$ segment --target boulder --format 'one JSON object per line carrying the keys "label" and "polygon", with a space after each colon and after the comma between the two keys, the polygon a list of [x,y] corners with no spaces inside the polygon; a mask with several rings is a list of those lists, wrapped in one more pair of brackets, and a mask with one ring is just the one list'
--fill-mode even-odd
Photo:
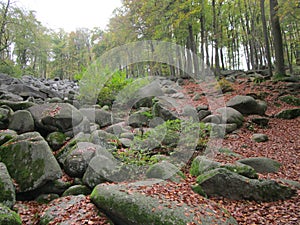
{"label": "boulder", "polygon": [[8,91],[14,94],[21,96],[25,100],[29,97],[39,98],[44,100],[47,98],[47,94],[40,92],[39,89],[29,85],[23,84],[13,84],[8,86],[7,91]]}
{"label": "boulder", "polygon": [[253,97],[249,96],[245,96],[237,95],[228,101],[226,105],[229,107],[236,109],[236,110],[245,115],[253,115],[251,114],[265,115],[266,109],[267,111],[267,106],[265,102],[259,100],[255,100]]}
{"label": "boulder", "polygon": [[268,118],[260,117],[255,117],[251,119],[251,123],[252,122],[258,125],[263,128],[267,127],[269,123],[269,119]]}
{"label": "boulder", "polygon": [[26,110],[21,110],[17,111],[11,116],[8,128],[11,130],[15,130],[18,134],[27,133],[25,132],[30,132],[34,131],[35,126],[33,118],[31,114],[31,113]]}
{"label": "boulder", "polygon": [[50,193],[52,194],[42,194],[37,197],[34,201],[36,201],[38,203],[43,204],[47,204],[53,200],[56,199],[60,198],[59,197],[59,195],[57,194]]}
{"label": "boulder", "polygon": [[12,113],[13,115],[13,112],[9,107],[5,106],[1,106],[0,109],[0,129],[7,129],[9,124],[9,118],[10,120]]}
{"label": "boulder", "polygon": [[128,125],[134,128],[143,127],[147,126],[149,121],[149,118],[145,115],[143,111],[138,111],[140,112],[136,112],[130,115],[128,119]]}
{"label": "boulder", "polygon": [[17,135],[18,134],[14,131],[10,130],[0,130],[0,145],[2,145],[8,141],[16,137]]}
{"label": "boulder", "polygon": [[65,143],[67,139],[67,137],[64,133],[58,132],[53,132],[49,134],[46,138],[46,140],[53,151],[56,151],[60,149]]}
{"label": "boulder", "polygon": [[176,109],[176,105],[177,105],[174,99],[170,97],[162,96],[160,97],[156,97],[155,100],[156,101],[153,107],[153,111],[152,113],[154,117],[159,117],[163,119],[164,121],[171,120],[179,119],[179,115],[178,114],[174,109]]}
{"label": "boulder", "polygon": [[243,115],[238,111],[237,110],[230,107],[224,107],[216,110],[216,114],[220,116],[221,118],[222,123],[229,124],[235,124],[238,126],[236,127],[241,127],[243,125],[244,119]]}
{"label": "boulder", "polygon": [[10,175],[15,180],[18,186],[17,192],[25,192],[34,190],[40,187],[49,181],[52,181],[57,179],[63,174],[56,160],[53,155],[51,150],[47,143],[39,133],[34,132],[32,133],[27,133],[17,136],[12,137],[11,139],[0,146],[0,160],[6,165]]}
{"label": "boulder", "polygon": [[90,195],[92,191],[91,189],[84,185],[75,185],[73,186],[72,186],[65,191],[62,195],[64,198],[64,196],[77,195]]}
{"label": "boulder", "polygon": [[80,111],[82,114],[83,115],[91,122],[98,124],[100,127],[101,128],[109,126],[112,124],[112,114],[106,110],[94,108],[84,108],[80,109]]}
{"label": "boulder", "polygon": [[19,215],[14,211],[7,207],[1,204],[0,205],[0,225],[22,225],[22,221],[21,220],[20,215]]}
{"label": "boulder", "polygon": [[11,84],[14,80],[14,78],[6,74],[2,73],[0,73],[0,85],[7,85]]}
{"label": "boulder", "polygon": [[[61,216],[61,214],[68,210],[76,205],[85,204],[87,198],[83,195],[79,195],[77,196],[69,196],[55,200],[51,201],[48,207],[42,214],[39,224],[42,225],[47,225],[52,221]],[[68,217],[64,218],[63,223],[59,223],[62,224],[72,224],[74,223],[74,219],[75,217],[77,222],[78,221],[84,221],[86,212],[82,210],[78,209],[78,211],[74,212],[74,218],[73,217]]]}
{"label": "boulder", "polygon": [[146,172],[146,177],[149,178],[153,178],[165,180],[170,179],[168,180],[177,181],[181,181],[179,180],[185,176],[180,172],[180,171],[178,167],[177,167],[173,164],[167,161],[163,161],[161,162],[160,162],[150,166],[148,170]]}
{"label": "boulder", "polygon": [[68,154],[63,158],[60,157],[60,162],[62,162],[64,171],[69,175],[69,176],[74,177],[82,178],[87,168],[89,163],[96,153],[102,151],[103,153],[101,154],[110,154],[105,152],[106,150],[101,148],[101,146],[98,146],[88,142],[79,142],[71,148]]}
{"label": "boulder", "polygon": [[97,155],[91,160],[85,173],[83,177],[83,181],[88,187],[93,188],[97,185],[104,182],[110,181],[114,181],[118,182],[128,180],[130,177],[130,171],[126,169],[126,167],[119,161],[112,156],[102,155]]}
{"label": "boulder", "polygon": [[[111,219],[114,224],[131,225],[153,224],[168,225],[173,225],[200,224],[217,224],[221,225],[230,224],[238,224],[231,216],[218,206],[214,205],[215,211],[212,211],[206,204],[194,206],[189,206],[183,202],[181,207],[178,206],[178,202],[173,202],[168,199],[160,199],[154,196],[146,195],[133,190],[138,188],[141,186],[150,186],[160,181],[161,180],[154,180],[150,181],[145,181],[133,183],[125,185],[99,185],[92,191],[91,198],[92,202]],[[196,211],[201,211],[201,216],[196,216]],[[213,204],[211,201],[209,204]]]}
{"label": "boulder", "polygon": [[34,106],[35,104],[35,103],[27,101],[20,101],[16,102],[7,100],[0,100],[0,106],[4,106],[4,105],[10,108],[14,111],[27,109]]}
{"label": "boulder", "polygon": [[281,165],[282,164],[272,159],[264,157],[250,157],[252,158],[247,158],[238,160],[238,162],[246,165],[250,166],[255,169],[256,172],[261,173],[277,173]]}
{"label": "boulder", "polygon": [[284,110],[275,115],[276,118],[283,119],[294,119],[300,116],[300,108],[295,108],[297,109],[290,109]]}
{"label": "boulder", "polygon": [[264,180],[250,179],[238,174],[223,168],[218,168],[207,172],[197,177],[197,182],[199,186],[195,186],[194,189],[197,192],[201,194],[205,193],[208,197],[216,196],[220,196],[231,199],[240,200],[252,200],[260,202],[268,202],[287,199],[291,197],[295,194],[295,191],[286,186],[283,186],[274,181],[270,180]]}
{"label": "boulder", "polygon": [[12,208],[14,205],[16,201],[16,197],[15,190],[12,180],[9,174],[5,165],[6,164],[4,164],[0,162],[0,194],[1,192],[0,199],[0,204],[2,204],[10,208]]}
{"label": "boulder", "polygon": [[253,178],[257,180],[258,176],[255,170],[251,167],[247,165],[241,163],[227,164],[223,164],[212,160],[204,156],[198,156],[193,160],[190,171],[190,174],[194,176],[198,176],[216,168],[224,168],[229,170],[233,172],[249,178]]}
{"label": "boulder", "polygon": [[47,103],[45,104],[37,105],[29,108],[28,110],[30,111],[34,119],[36,127],[40,129],[45,132],[50,133],[55,131],[59,131],[64,133],[71,130],[82,122],[83,116],[80,111],[73,106],[67,103]]}
{"label": "boulder", "polygon": [[253,134],[251,139],[256,142],[260,142],[258,143],[262,142],[265,142],[269,140],[268,136],[265,134]]}

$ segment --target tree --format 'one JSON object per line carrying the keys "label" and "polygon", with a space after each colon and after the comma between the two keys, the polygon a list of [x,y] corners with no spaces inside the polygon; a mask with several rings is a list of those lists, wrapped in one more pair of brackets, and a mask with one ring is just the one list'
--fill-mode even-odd
{"label": "tree", "polygon": [[268,66],[268,74],[271,78],[272,76],[272,66],[271,57],[269,41],[268,34],[266,19],[265,14],[265,0],[260,0],[261,14],[262,21],[263,27],[263,31],[265,42],[266,53]]}
{"label": "tree", "polygon": [[285,71],[284,57],[283,44],[281,29],[279,18],[277,13],[278,9],[278,1],[276,0],[270,0],[270,14],[271,18],[272,34],[274,43],[275,55],[275,57],[276,75],[283,76],[286,74]]}

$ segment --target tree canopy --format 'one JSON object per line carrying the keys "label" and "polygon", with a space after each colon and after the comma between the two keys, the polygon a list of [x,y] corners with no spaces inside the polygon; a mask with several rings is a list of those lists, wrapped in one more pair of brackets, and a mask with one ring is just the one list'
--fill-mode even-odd
{"label": "tree canopy", "polygon": [[[299,25],[300,5],[298,0],[146,0],[122,0],[122,6],[116,9],[105,31],[96,27],[92,29],[81,28],[68,33],[62,29],[58,30],[52,30],[44,26],[37,19],[34,11],[21,8],[10,0],[0,0],[0,71],[17,76],[29,74],[40,77],[56,77],[72,79],[80,78],[80,76],[92,62],[107,51],[116,47],[136,41],[149,40],[165,41],[177,44],[184,47],[188,50],[180,63],[189,68],[194,73],[199,73],[200,64],[194,56],[197,55],[218,74],[223,70],[243,69],[248,70],[257,70],[269,68],[274,70],[276,75],[299,73],[300,55],[300,36]],[[171,66],[149,62],[125,68],[129,76],[141,76],[147,73],[155,74],[178,75],[182,73]]]}

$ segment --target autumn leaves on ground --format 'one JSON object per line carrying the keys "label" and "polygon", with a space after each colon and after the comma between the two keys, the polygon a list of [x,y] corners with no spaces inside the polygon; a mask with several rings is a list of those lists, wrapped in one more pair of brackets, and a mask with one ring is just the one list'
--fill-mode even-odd
{"label": "autumn leaves on ground", "polygon": [[[283,120],[272,117],[277,113],[283,109],[287,109],[295,107],[278,100],[280,96],[286,93],[286,83],[268,81],[260,83],[251,82],[245,78],[241,78],[231,84],[233,91],[224,93],[225,101],[238,94],[243,95],[255,95],[265,100],[268,104],[268,109],[266,113],[270,120],[267,128],[261,128],[250,123],[251,117],[246,117],[246,121],[241,129],[231,134],[227,135],[223,141],[223,147],[231,150],[245,157],[257,157],[262,156],[271,158],[279,161],[282,165],[279,171],[274,174],[260,174],[261,178],[273,179],[280,182],[280,180],[287,179],[300,182],[300,142],[299,138],[300,130],[300,118],[289,120]],[[227,209],[236,220],[241,224],[299,224],[300,218],[300,191],[298,190],[296,196],[289,200],[266,203],[262,203],[250,201],[239,201],[220,198],[213,198],[212,200]],[[179,184],[170,182],[166,184],[156,184],[151,189],[139,190],[147,195],[162,195],[167,198],[178,202],[179,206],[182,201],[189,205],[196,205],[200,202],[205,202],[204,197],[194,193],[190,187],[195,182],[195,178],[187,174],[185,181]],[[96,207],[91,202],[88,195],[85,201],[80,202],[80,204],[71,207],[67,210],[61,212],[59,217],[50,224],[58,224],[66,218],[74,218],[74,224],[109,224],[106,217],[101,213],[98,212]],[[24,224],[37,224],[42,211],[48,206],[30,202],[19,204],[17,202],[16,207],[21,215]],[[192,97],[197,93],[201,93],[200,86],[190,81],[186,81],[184,88],[186,94]],[[255,133],[263,133],[268,135],[269,141],[261,143],[253,142],[250,137]],[[233,157],[221,155],[216,155],[215,160],[225,163],[235,161]],[[205,96],[196,101],[191,101],[195,106],[205,104]],[[76,221],[77,213],[86,214],[86,220]],[[299,97],[300,93],[287,93]],[[187,168],[184,172],[188,172]],[[64,201],[60,199],[57,201]]]}

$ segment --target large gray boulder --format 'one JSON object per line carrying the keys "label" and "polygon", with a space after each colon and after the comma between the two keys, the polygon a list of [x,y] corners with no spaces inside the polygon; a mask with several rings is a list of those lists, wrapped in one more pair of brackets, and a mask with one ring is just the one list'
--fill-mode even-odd
{"label": "large gray boulder", "polygon": [[250,157],[252,158],[247,158],[238,160],[238,162],[252,167],[253,168],[259,173],[274,173],[278,172],[279,168],[281,167],[281,163],[278,162],[272,159],[264,157]]}
{"label": "large gray boulder", "polygon": [[[47,225],[56,218],[61,216],[62,212],[63,213],[72,207],[76,205],[85,204],[87,198],[83,195],[80,195],[76,196],[70,196],[62,198],[58,200],[51,201],[48,207],[43,213],[40,219],[39,225]],[[76,214],[76,221],[83,221],[86,217],[85,213],[87,213],[83,210],[78,209],[77,211],[72,214]],[[59,224],[73,224],[74,222],[74,218],[70,217],[68,218],[64,218],[63,222]]]}
{"label": "large gray boulder", "polygon": [[146,177],[149,178],[153,178],[166,180],[168,179],[174,181],[180,181],[184,176],[180,171],[180,170],[178,167],[171,163],[167,161],[163,161],[161,162],[160,162],[150,166],[146,172]]}
{"label": "large gray boulder", "polygon": [[83,116],[80,111],[70,104],[66,103],[49,103],[33,106],[28,109],[32,115],[34,119],[36,127],[40,129],[45,132],[50,133],[56,131],[60,131],[64,133],[70,131],[75,127],[80,124],[83,120]]}
{"label": "large gray boulder", "polygon": [[191,175],[196,176],[198,176],[216,168],[224,168],[233,172],[249,178],[254,178],[254,179],[258,178],[258,176],[255,170],[251,167],[247,165],[237,162],[233,164],[223,164],[212,160],[204,156],[198,156],[193,160],[190,171]]}
{"label": "large gray boulder", "polygon": [[8,128],[11,130],[15,130],[18,134],[27,133],[25,132],[30,132],[34,131],[35,126],[33,118],[31,114],[31,113],[26,110],[21,110],[17,111],[11,116]]}
{"label": "large gray boulder", "polygon": [[286,199],[292,197],[295,193],[295,191],[286,186],[283,186],[274,181],[270,180],[264,180],[250,179],[233,172],[227,169],[223,168],[218,168],[207,172],[197,177],[197,182],[199,186],[194,187],[195,191],[201,194],[205,194],[210,197],[213,196],[220,196],[225,197],[230,199],[241,200],[245,199],[248,200],[252,200],[260,202],[268,202]]}
{"label": "large gray boulder", "polygon": [[160,96],[162,97],[156,97],[155,100],[156,101],[153,107],[153,116],[162,118],[164,121],[171,120],[179,119],[179,115],[178,114],[175,110],[177,105],[175,100],[173,98],[165,96]]}
{"label": "large gray boulder", "polygon": [[7,90],[12,93],[20,96],[24,98],[24,100],[28,98],[29,97],[39,98],[44,100],[47,98],[47,94],[40,92],[39,89],[29,85],[23,84],[13,84],[8,86]]}
{"label": "large gray boulder", "polygon": [[22,221],[20,217],[16,212],[5,206],[1,204],[0,205],[0,225],[22,225]]}
{"label": "large gray boulder", "polygon": [[0,162],[0,204],[2,204],[10,208],[12,208],[15,203],[16,199],[15,190],[12,180],[9,174],[5,165],[6,164],[4,164]]}
{"label": "large gray boulder", "polygon": [[34,132],[32,133],[26,133],[18,136],[14,136],[9,140],[0,146],[0,160],[6,165],[10,175],[15,180],[18,185],[17,192],[26,192],[34,190],[40,187],[49,181],[52,181],[57,179],[63,174],[56,160],[53,155],[51,150],[47,143],[39,133]]}
{"label": "large gray boulder", "polygon": [[226,105],[228,106],[226,107],[230,107],[235,109],[244,115],[253,115],[251,114],[265,115],[266,109],[267,111],[267,106],[265,102],[259,100],[255,100],[253,97],[249,96],[245,96],[237,95],[228,101]]}
{"label": "large gray boulder", "polygon": [[230,107],[224,107],[216,110],[216,114],[220,116],[221,118],[222,123],[229,124],[235,124],[238,126],[236,127],[241,127],[243,124],[244,120],[244,116],[238,111],[237,110]]}
{"label": "large gray boulder", "polygon": [[[153,181],[147,181],[124,185],[98,185],[93,191],[91,195],[91,199],[94,204],[110,218],[111,218],[114,224],[131,225],[153,224],[160,225],[185,225],[191,223],[200,224],[217,224],[221,225],[230,224],[238,224],[235,220],[216,205],[213,208],[217,211],[213,211],[205,204],[193,207],[183,203],[181,207],[177,206],[179,202],[173,202],[167,199],[160,199],[154,196],[148,196],[133,190],[138,188],[141,186],[150,186],[159,180],[155,180]],[[196,214],[197,211],[201,212],[201,216]]]}
{"label": "large gray boulder", "polygon": [[2,73],[0,73],[0,85],[7,85],[11,84],[14,80],[14,78],[6,74]]}
{"label": "large gray boulder", "polygon": [[133,172],[130,166],[127,166],[123,164],[112,156],[106,155],[98,155],[94,157],[93,157],[89,164],[87,169],[83,177],[83,181],[88,187],[93,188],[97,185],[104,182],[110,181],[114,181],[119,182],[128,180]]}
{"label": "large gray boulder", "polygon": [[[88,142],[80,142],[75,145],[72,148],[69,153],[65,156],[65,160],[61,159],[62,162],[63,160],[63,166],[64,170],[69,176],[74,177],[82,178],[87,168],[89,163],[94,156],[95,156],[96,152],[102,151],[105,155],[106,151],[106,150],[101,147]],[[107,154],[109,154],[108,151]]]}
{"label": "large gray boulder", "polygon": [[98,124],[100,127],[101,128],[109,126],[112,124],[112,117],[111,113],[107,111],[102,109],[92,108],[84,108],[80,109],[80,112],[91,122]]}
{"label": "large gray boulder", "polygon": [[10,120],[12,113],[13,115],[13,112],[9,107],[5,106],[1,106],[0,109],[0,129],[7,129],[9,124],[9,118]]}

